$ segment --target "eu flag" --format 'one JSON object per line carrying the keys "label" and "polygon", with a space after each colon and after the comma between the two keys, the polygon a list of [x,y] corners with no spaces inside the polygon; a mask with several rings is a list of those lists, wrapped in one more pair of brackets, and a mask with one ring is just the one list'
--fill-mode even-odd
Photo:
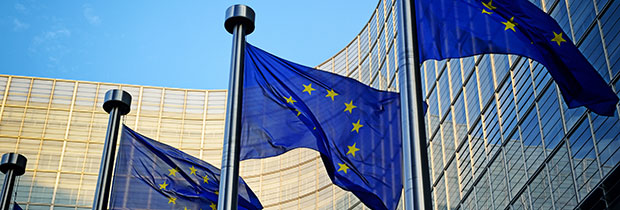
{"label": "eu flag", "polygon": [[395,209],[399,201],[402,188],[401,165],[400,112],[399,93],[379,91],[352,79],[323,71],[317,70],[281,59],[251,45],[246,44],[245,69],[243,91],[241,152],[241,160],[275,156],[296,148],[307,148],[319,151],[329,176],[334,184],[355,194],[364,204],[373,209]]}
{"label": "eu flag", "polygon": [[420,50],[420,60],[455,58],[487,53],[514,54],[532,58],[545,66],[561,90],[563,97],[569,108],[584,106],[596,113],[602,115],[612,116],[619,99],[607,84],[569,38],[571,36],[564,32],[554,19],[527,0],[416,0],[416,17],[418,25],[418,39]]}
{"label": "eu flag", "polygon": [[[110,201],[110,209],[174,209],[189,210],[210,209],[215,210],[217,205],[220,174],[220,169],[170,146],[145,137],[123,125],[120,145],[116,163]],[[239,209],[255,210],[263,208],[256,196],[241,178],[239,178]]]}

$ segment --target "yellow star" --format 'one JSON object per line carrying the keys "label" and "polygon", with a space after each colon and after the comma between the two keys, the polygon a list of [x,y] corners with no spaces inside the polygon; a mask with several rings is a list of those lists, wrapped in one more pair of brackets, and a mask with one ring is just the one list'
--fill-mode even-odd
{"label": "yellow star", "polygon": [[496,8],[496,7],[492,5],[492,0],[491,0],[487,3],[483,2],[481,3],[487,8],[491,10],[495,10]]}
{"label": "yellow star", "polygon": [[289,98],[285,97],[283,98],[285,98],[287,103],[292,103],[290,104],[294,105],[294,102],[298,102],[293,99],[292,100],[292,96],[287,97]]}
{"label": "yellow star", "polygon": [[482,9],[482,13],[484,14],[488,14],[490,15],[493,13],[484,9]]}
{"label": "yellow star", "polygon": [[345,175],[348,171],[347,171],[349,168],[346,164],[342,164],[338,163],[339,167],[338,171],[344,171]]}
{"label": "yellow star", "polygon": [[190,174],[192,174],[196,175],[197,168],[196,170],[193,165],[190,169],[191,170]]}
{"label": "yellow star", "polygon": [[216,206],[217,207],[215,203],[211,203],[211,205],[210,206],[212,210],[216,210]]}
{"label": "yellow star", "polygon": [[166,179],[163,184],[159,184],[160,188],[158,189],[162,189],[166,190],[166,187],[169,185],[166,183]]}
{"label": "yellow star", "polygon": [[514,22],[514,17],[515,16],[511,17],[511,19],[505,22],[501,22],[505,25],[505,30],[511,29],[512,30],[514,31],[512,32],[516,32],[515,28],[514,27],[519,24]]}
{"label": "yellow star", "polygon": [[203,178],[203,183],[208,183],[209,179],[207,175],[206,174]]}
{"label": "yellow star", "polygon": [[557,46],[561,46],[562,41],[563,42],[567,42],[566,41],[562,36],[563,33],[562,32],[558,34],[554,32],[552,33],[554,33],[554,37],[551,41],[555,42],[559,45]]}
{"label": "yellow star", "polygon": [[312,88],[311,84],[312,85],[311,83],[307,85],[303,84],[302,85],[304,86],[304,90],[301,92],[308,92],[310,96],[311,94],[311,92],[317,90],[313,88]]}
{"label": "yellow star", "polygon": [[219,195],[219,191],[217,191],[213,192],[217,195]]}
{"label": "yellow star", "polygon": [[176,198],[172,197],[169,197],[169,199],[168,203],[171,203],[176,204]]}
{"label": "yellow star", "polygon": [[328,94],[327,93],[326,97],[331,97],[332,101],[334,101],[334,96],[340,95],[337,93],[332,89],[333,90],[327,90]]}
{"label": "yellow star", "polygon": [[358,106],[353,105],[351,100],[350,103],[344,103],[346,107],[344,111],[344,112],[349,111],[351,114],[352,112],[352,110]]}
{"label": "yellow star", "polygon": [[184,210],[190,210],[192,209],[188,209],[187,207],[184,207]]}
{"label": "yellow star", "polygon": [[176,176],[176,174],[178,171],[178,169],[174,168],[173,169],[169,169],[169,173],[170,171],[169,175]]}
{"label": "yellow star", "polygon": [[297,109],[294,110],[297,111],[297,116],[298,116],[302,113]]}
{"label": "yellow star", "polygon": [[359,151],[361,149],[356,148],[356,143],[355,143],[351,146],[347,146],[348,148],[348,152],[345,154],[349,155],[347,154],[352,154],[353,157],[355,157],[355,152]]}
{"label": "yellow star", "polygon": [[360,124],[360,120],[359,119],[356,123],[352,123],[354,127],[353,128],[351,131],[351,132],[356,131],[358,134],[359,132],[359,128],[364,127],[362,126],[364,125]]}

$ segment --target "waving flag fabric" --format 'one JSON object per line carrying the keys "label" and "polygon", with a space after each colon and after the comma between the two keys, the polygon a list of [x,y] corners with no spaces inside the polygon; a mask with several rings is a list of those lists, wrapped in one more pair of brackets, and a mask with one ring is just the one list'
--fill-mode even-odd
{"label": "waving flag fabric", "polygon": [[[220,175],[219,169],[201,160],[170,146],[145,137],[123,125],[119,150],[117,158],[110,201],[110,209],[178,209],[183,210],[216,209],[217,205]],[[239,209],[254,210],[263,208],[256,196],[240,177],[239,182]]]}
{"label": "waving flag fabric", "polygon": [[373,209],[395,209],[399,201],[402,188],[401,165],[401,154],[399,94],[391,92],[380,91],[349,78],[299,65],[274,56],[247,43],[246,48],[242,124],[241,159],[265,158],[278,155],[295,148],[308,148],[320,152],[324,164],[333,183],[357,196],[364,204]]}
{"label": "waving flag fabric", "polygon": [[618,99],[616,95],[569,38],[571,36],[563,31],[554,19],[527,0],[415,0],[420,58],[421,60],[455,58],[487,53],[514,54],[532,58],[545,66],[559,87],[565,101],[570,108],[584,106],[600,115],[613,116]]}

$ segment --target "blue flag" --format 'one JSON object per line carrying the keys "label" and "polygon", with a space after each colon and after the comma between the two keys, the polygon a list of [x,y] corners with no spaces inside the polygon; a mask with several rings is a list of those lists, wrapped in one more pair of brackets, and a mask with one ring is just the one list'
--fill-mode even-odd
{"label": "blue flag", "polygon": [[13,208],[13,210],[22,210],[21,206],[16,202],[15,201]]}
{"label": "blue flag", "polygon": [[559,87],[563,97],[569,108],[584,106],[600,115],[613,116],[618,98],[612,90],[569,38],[569,34],[565,33],[553,18],[528,1],[521,0],[415,0],[418,28],[417,32],[420,50],[420,60],[456,58],[488,53],[514,54],[532,58],[545,66]]}
{"label": "blue flag", "polygon": [[400,113],[399,93],[376,90],[353,79],[299,65],[274,56],[247,43],[245,58],[245,71],[243,89],[241,160],[275,156],[296,148],[308,148],[320,152],[324,165],[333,183],[345,190],[351,191],[367,206],[373,209],[396,209],[402,189],[401,164]]}
{"label": "blue flag", "polygon": [[[110,201],[110,209],[172,209],[189,210],[210,209],[215,210],[217,205],[220,174],[220,169],[170,146],[145,137],[123,125],[119,151],[117,157]],[[238,190],[239,196],[239,209],[255,210],[263,208],[256,196],[240,177]]]}

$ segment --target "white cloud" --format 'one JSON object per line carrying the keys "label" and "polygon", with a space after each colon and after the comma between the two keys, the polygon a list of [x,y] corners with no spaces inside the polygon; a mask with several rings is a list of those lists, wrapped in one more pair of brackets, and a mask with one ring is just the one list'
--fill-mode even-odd
{"label": "white cloud", "polygon": [[30,53],[44,59],[45,60],[40,60],[44,63],[50,68],[60,70],[63,66],[63,62],[67,57],[73,50],[65,44],[70,43],[72,34],[71,30],[61,26],[56,26],[56,28],[42,32],[34,37],[28,49]]}
{"label": "white cloud", "polygon": [[43,44],[43,43],[56,40],[60,38],[70,37],[71,35],[71,31],[65,28],[55,30],[47,31],[39,35],[35,36],[33,40],[33,44],[36,46]]}
{"label": "white cloud", "polygon": [[85,4],[83,11],[83,15],[90,24],[96,25],[100,23],[101,22],[101,18],[99,16],[95,15],[94,11],[90,6],[86,5]]}
{"label": "white cloud", "polygon": [[71,36],[71,31],[65,28],[57,30],[45,32],[44,35],[45,39],[50,40],[50,39],[54,39],[62,37],[67,37]]}
{"label": "white cloud", "polygon": [[26,23],[20,21],[19,19],[15,18],[14,17],[13,22],[14,25],[13,30],[16,31],[28,29],[30,25]]}
{"label": "white cloud", "polygon": [[17,11],[22,12],[22,13],[27,11],[26,7],[22,4],[18,3],[17,2],[14,6],[14,7]]}

